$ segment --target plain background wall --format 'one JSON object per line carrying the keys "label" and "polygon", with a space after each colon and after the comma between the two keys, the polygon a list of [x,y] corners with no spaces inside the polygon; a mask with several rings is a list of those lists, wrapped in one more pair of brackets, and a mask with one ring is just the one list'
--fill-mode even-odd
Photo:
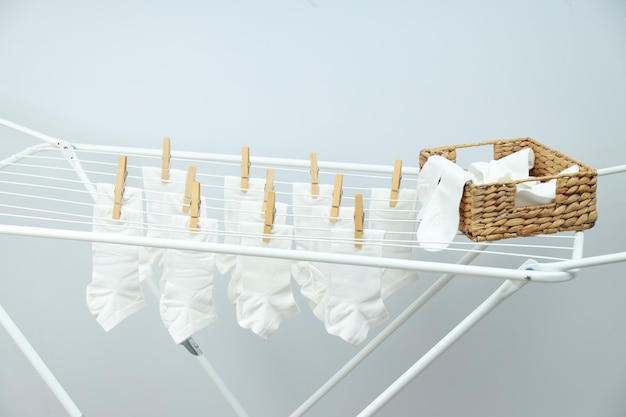
{"label": "plain background wall", "polygon": [[[619,1],[315,1],[33,1],[0,0],[0,117],[72,142],[159,147],[162,136],[172,136],[176,149],[236,154],[244,144],[263,156],[304,158],[314,149],[325,160],[387,164],[400,157],[406,165],[416,165],[419,148],[529,135],[596,168],[626,164],[626,3]],[[497,309],[381,411],[380,416],[586,416],[619,417],[626,415],[626,282],[623,263],[582,270],[576,280],[558,285],[530,285]],[[229,416],[234,414],[189,353],[174,345],[160,323],[156,301],[106,335],[89,314],[83,299],[91,268],[90,244],[1,236],[0,301],[87,416]],[[215,288],[220,321],[196,335],[196,340],[252,416],[287,416],[358,350],[327,334],[309,313],[289,321],[266,342],[238,327],[222,281]],[[493,280],[457,279],[308,413],[311,417],[355,415],[496,287]],[[0,416],[64,416],[62,408],[4,331],[0,330]],[[598,193],[599,222],[586,235],[586,255],[625,251],[623,210],[624,174],[601,178]],[[391,299],[387,308],[395,316],[435,279],[425,274],[419,282]],[[5,157],[37,142],[3,130],[1,148]]]}

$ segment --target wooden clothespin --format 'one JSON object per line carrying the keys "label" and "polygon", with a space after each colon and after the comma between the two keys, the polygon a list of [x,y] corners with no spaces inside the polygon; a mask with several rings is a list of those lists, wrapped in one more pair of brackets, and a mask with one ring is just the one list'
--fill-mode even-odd
{"label": "wooden clothespin", "polygon": [[364,223],[363,194],[355,194],[355,209],[354,213],[355,235],[355,248],[361,248],[362,246]]}
{"label": "wooden clothespin", "polygon": [[332,197],[330,220],[331,223],[336,223],[339,215],[339,210],[341,201],[342,193],[343,174],[336,174],[335,179],[333,192]]}
{"label": "wooden clothespin", "polygon": [[267,202],[265,209],[264,231],[263,232],[264,236],[262,241],[266,243],[270,241],[270,237],[273,225],[275,214],[275,191],[269,191],[267,197],[268,197]]}
{"label": "wooden clothespin", "polygon": [[313,199],[317,199],[319,192],[319,170],[317,162],[317,156],[316,152],[310,152],[310,164],[311,186],[311,196]]}
{"label": "wooden clothespin", "polygon": [[121,155],[118,159],[118,166],[116,178],[116,182],[114,190],[114,201],[112,217],[115,220],[119,220],[121,215],[121,210],[126,183],[127,173],[127,156]]}
{"label": "wooden clothespin", "polygon": [[275,170],[273,169],[267,169],[265,186],[264,189],[264,198],[263,202],[261,215],[265,215],[268,199],[269,193],[274,190],[274,184]]}
{"label": "wooden clothespin", "polygon": [[187,173],[185,189],[184,193],[183,210],[184,213],[189,213],[190,209],[190,205],[192,200],[192,192],[193,184],[196,180],[197,165],[193,164],[189,165]]}
{"label": "wooden clothespin", "polygon": [[392,183],[390,197],[389,205],[392,207],[396,207],[398,197],[399,193],[401,180],[402,160],[396,160],[394,164],[394,169],[392,179]]}
{"label": "wooden clothespin", "polygon": [[195,181],[192,183],[191,190],[190,215],[190,231],[197,231],[199,228],[198,221],[199,221],[201,198],[200,200],[201,192],[201,186],[199,182]]}
{"label": "wooden clothespin", "polygon": [[171,151],[170,144],[170,138],[166,136],[163,140],[162,163],[161,178],[162,182],[166,182],[169,180],[170,174]]}
{"label": "wooden clothespin", "polygon": [[245,146],[242,149],[241,172],[241,192],[247,192],[249,184],[250,168],[251,164],[250,163],[250,151],[249,147]]}

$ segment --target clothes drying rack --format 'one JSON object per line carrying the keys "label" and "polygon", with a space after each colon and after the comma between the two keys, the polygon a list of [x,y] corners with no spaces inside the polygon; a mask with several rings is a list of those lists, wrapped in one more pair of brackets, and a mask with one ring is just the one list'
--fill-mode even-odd
{"label": "clothes drying rack", "polygon": [[[273,188],[276,201],[289,201],[290,185],[296,181],[333,184],[340,172],[343,180],[338,197],[341,205],[353,205],[373,187],[394,189],[415,187],[419,172],[419,167],[402,167],[398,164],[380,165],[319,161],[313,155],[308,159],[288,159],[257,156],[244,147],[241,155],[215,154],[179,151],[156,147],[151,149],[73,143],[52,137],[0,118],[0,126],[19,132],[40,142],[0,161],[0,218],[0,234],[200,251],[247,256],[254,256],[417,271],[421,273],[433,273],[442,275],[401,313],[393,318],[342,367],[292,413],[291,417],[302,416],[457,275],[493,278],[503,283],[357,415],[373,416],[397,394],[493,309],[528,283],[556,283],[572,280],[582,268],[626,261],[626,252],[589,257],[583,256],[584,231],[568,232],[476,243],[459,233],[447,249],[437,252],[426,252],[414,239],[400,243],[412,245],[413,259],[400,259],[261,247],[252,247],[223,243],[207,243],[141,236],[122,236],[91,231],[91,211],[96,195],[95,183],[115,183],[120,154],[128,158],[126,185],[141,188],[141,166],[187,169],[189,163],[197,166],[197,181],[202,184],[202,204],[212,218],[223,219],[223,181],[226,174],[243,178],[266,177],[270,169],[275,177]],[[71,417],[84,415],[0,304],[0,322],[46,383]],[[181,344],[193,355],[238,416],[248,415],[233,393],[215,370],[195,340],[191,337]],[[596,170],[599,176],[625,172],[626,165]],[[147,284],[155,295],[159,295],[159,287],[148,278]],[[504,263],[512,267],[492,266]]]}

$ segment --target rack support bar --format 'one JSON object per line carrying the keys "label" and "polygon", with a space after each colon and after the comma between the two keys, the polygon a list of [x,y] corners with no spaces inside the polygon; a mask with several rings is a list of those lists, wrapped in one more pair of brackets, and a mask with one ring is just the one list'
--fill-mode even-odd
{"label": "rack support bar", "polygon": [[524,286],[527,282],[507,280],[481,304],[427,352],[412,366],[394,382],[362,411],[357,417],[369,417],[375,414],[430,365],[444,353],[465,334],[496,307],[506,299]]}

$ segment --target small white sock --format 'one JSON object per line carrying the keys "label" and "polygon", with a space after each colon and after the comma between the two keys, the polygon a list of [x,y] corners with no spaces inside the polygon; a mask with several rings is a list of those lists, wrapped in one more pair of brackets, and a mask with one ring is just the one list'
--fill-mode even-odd
{"label": "small white sock", "polygon": [[[417,194],[416,190],[403,189],[399,190],[397,202],[395,207],[389,206],[390,189],[372,188],[370,195],[370,201],[368,214],[367,229],[385,230],[385,245],[382,249],[382,256],[387,258],[406,259],[412,259],[412,247],[411,243],[415,235],[417,215]],[[417,271],[394,269],[383,269],[381,292],[383,299],[416,281],[419,276]]]}
{"label": "small white sock", "polygon": [[[323,252],[332,252],[332,244],[331,231],[337,228],[344,228],[354,230],[354,207],[340,207],[339,214],[335,223],[330,222],[330,207],[325,207],[317,206],[312,208],[311,217],[311,235],[313,239],[311,249],[312,251]],[[301,293],[306,300],[316,317],[323,322],[326,312],[326,308],[329,298],[329,290],[331,271],[331,264],[320,262],[309,262],[308,266],[310,275],[309,279],[301,284]]]}
{"label": "small white sock", "polygon": [[[330,295],[326,310],[324,323],[328,333],[341,337],[345,341],[354,345],[360,344],[367,336],[370,329],[387,319],[389,315],[381,297],[380,291],[382,270],[379,268],[341,264],[332,264],[331,269],[331,278]],[[384,231],[368,229],[364,230],[361,249],[354,246],[354,229],[333,229],[331,233],[333,240],[332,249],[333,253],[378,257],[382,255],[381,244],[384,238]]]}
{"label": "small white sock", "polygon": [[[241,327],[249,329],[261,337],[266,338],[276,331],[282,322],[298,314],[299,310],[292,293],[290,280],[291,276],[291,261],[286,259],[248,256],[237,256],[237,269],[241,276],[241,292],[236,304],[237,320]],[[292,227],[288,225],[273,225],[270,242],[263,242],[263,224],[253,223],[241,223],[240,230],[251,235],[241,237],[241,245],[257,246],[286,249],[291,247]]]}
{"label": "small white sock", "polygon": [[[132,187],[125,187],[123,198],[122,207],[128,207],[132,209],[143,213],[143,189]],[[97,195],[95,204],[105,206],[113,206],[114,202],[114,194],[115,184],[98,183],[96,185]],[[138,249],[139,253],[139,278],[140,282],[151,275],[152,271],[152,266],[148,257],[145,247],[140,246]],[[145,231],[144,219],[142,214],[141,218],[138,223],[133,225],[139,235],[143,235]]]}
{"label": "small white sock", "polygon": [[[292,209],[294,230],[295,246],[296,250],[308,251],[312,250],[313,245],[310,241],[312,207],[318,206],[327,207],[331,206],[333,186],[329,184],[319,184],[319,192],[317,198],[313,198],[311,194],[311,184],[294,182],[292,185]],[[309,280],[311,275],[309,261],[294,261],[292,273],[296,282],[300,285],[302,285]]]}
{"label": "small white sock", "polygon": [[[426,206],[438,184],[443,172],[452,162],[442,156],[434,155],[429,157],[419,172],[416,189],[418,198],[423,207]],[[422,219],[422,211],[418,215],[418,219]]]}
{"label": "small white sock", "polygon": [[460,217],[459,206],[465,183],[473,176],[454,163],[448,161],[447,166],[443,169],[439,183],[434,190],[430,198],[422,210],[422,220],[417,232],[417,240],[423,248],[429,251],[437,251],[445,248],[453,241],[458,230]]}
{"label": "small white sock", "polygon": [[[170,179],[164,183],[161,179],[161,169],[156,167],[146,166],[142,166],[142,177],[143,185],[146,201],[146,214],[147,224],[146,237],[167,238],[169,233],[168,228],[170,221],[172,215],[184,215],[183,209],[186,178],[186,172],[181,170],[170,169]],[[162,265],[162,259],[165,250],[163,248],[149,247],[143,247],[139,250],[146,252],[142,256],[148,257],[150,265]],[[149,273],[145,278],[151,276],[152,270],[150,267]]]}
{"label": "small white sock", "polygon": [[[218,319],[213,302],[213,286],[215,263],[215,253],[173,249],[166,249],[163,261],[163,287],[160,299],[160,313],[164,324],[175,343],[180,344],[201,329],[213,323]],[[217,242],[217,219],[199,218],[199,231],[189,231],[189,216],[174,216],[171,220],[171,226],[180,230],[170,234],[170,238],[188,241],[203,242]]]}
{"label": "small white sock", "polygon": [[[265,215],[261,216],[262,206],[262,202],[258,201],[242,201],[240,205],[240,223],[256,223],[264,225]],[[230,301],[234,304],[236,303],[241,293],[242,278],[240,272],[235,268],[232,272],[231,278],[228,285],[228,296]],[[281,225],[286,224],[286,217],[288,206],[284,203],[275,203],[275,213],[274,224]]]}
{"label": "small white sock", "polygon": [[[252,201],[263,202],[265,183],[265,178],[249,178],[249,184],[246,192],[241,191],[241,177],[226,176],[224,179],[224,243],[229,244],[239,244],[240,240],[238,234],[241,211],[241,203],[244,201]],[[232,273],[235,268],[236,256],[231,254],[217,254],[216,262],[218,271],[224,275]]]}
{"label": "small white sock", "polygon": [[[92,282],[86,287],[86,299],[89,310],[105,331],[109,331],[135,312],[144,307],[144,300],[139,283],[139,252],[137,246],[128,245],[92,242]],[[135,210],[127,206],[123,206],[119,220],[112,220],[112,205],[100,205],[96,204],[93,208],[93,225],[92,230],[97,233],[109,233],[126,236],[143,236],[141,226],[143,218],[143,211]]]}

